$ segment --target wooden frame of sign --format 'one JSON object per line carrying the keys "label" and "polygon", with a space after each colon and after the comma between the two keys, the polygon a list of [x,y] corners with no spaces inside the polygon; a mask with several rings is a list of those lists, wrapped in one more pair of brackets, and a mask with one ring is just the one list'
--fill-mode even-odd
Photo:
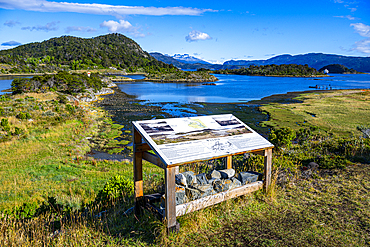
{"label": "wooden frame of sign", "polygon": [[[219,203],[223,201],[249,193],[264,188],[266,191],[271,181],[272,149],[273,145],[241,121],[231,114],[193,117],[135,121],[133,125],[134,157],[133,156],[134,176],[135,213],[140,214],[142,209],[146,208],[157,213],[165,220],[169,231],[175,231],[179,229],[176,217]],[[263,181],[254,182],[223,192],[208,196],[176,206],[175,201],[175,175],[179,173],[179,166],[192,163],[225,157],[227,157],[227,169],[232,168],[232,156],[246,153],[255,153],[264,156],[264,177]],[[148,161],[165,170],[165,208],[164,212],[151,203],[160,200],[160,194],[144,196],[143,187],[142,160]],[[153,150],[155,154],[147,151]]]}

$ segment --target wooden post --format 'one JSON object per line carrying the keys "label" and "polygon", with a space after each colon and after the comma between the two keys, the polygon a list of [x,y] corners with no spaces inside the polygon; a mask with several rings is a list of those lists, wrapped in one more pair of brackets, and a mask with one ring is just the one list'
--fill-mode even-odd
{"label": "wooden post", "polygon": [[165,171],[165,182],[166,180],[165,187],[165,218],[167,222],[167,228],[168,232],[172,232],[177,231],[179,227],[176,221],[176,213],[175,192],[175,177],[176,167],[172,167],[170,168],[166,168]]}
{"label": "wooden post", "polygon": [[267,192],[269,185],[270,187],[271,181],[271,176],[272,158],[272,148],[271,148],[264,150],[264,183],[263,187],[265,192]]}
{"label": "wooden post", "polygon": [[176,166],[175,169],[175,175],[179,174],[180,173],[179,170],[179,166]]}
{"label": "wooden post", "polygon": [[232,167],[232,155],[228,155],[230,156],[227,156],[227,169],[231,169]]}
{"label": "wooden post", "polygon": [[136,144],[141,144],[142,140],[142,138],[139,132],[134,128],[133,127],[134,151],[133,164],[134,172],[133,170],[134,176],[134,185],[135,207],[135,214],[141,214],[142,212],[142,207],[144,202],[143,183],[142,162],[143,151],[139,151],[139,153],[136,149]]}

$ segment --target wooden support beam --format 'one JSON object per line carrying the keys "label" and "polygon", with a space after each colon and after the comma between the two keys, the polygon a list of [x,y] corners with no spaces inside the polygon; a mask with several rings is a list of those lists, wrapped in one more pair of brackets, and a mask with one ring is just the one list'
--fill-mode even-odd
{"label": "wooden support beam", "polygon": [[150,162],[155,165],[161,168],[165,169],[166,167],[158,156],[152,153],[147,152],[143,152],[142,155],[143,155],[142,158],[147,161]]}
{"label": "wooden support beam", "polygon": [[166,168],[165,171],[165,202],[165,218],[167,222],[167,228],[169,232],[176,231],[176,213],[175,192],[176,187],[175,182],[175,167],[171,167],[173,168]]}
{"label": "wooden support beam", "polygon": [[134,144],[134,148],[135,152],[142,152],[146,151],[151,150],[151,147],[146,143],[137,143],[139,144]]}
{"label": "wooden support beam", "polygon": [[195,200],[187,203],[181,204],[176,206],[176,216],[178,217],[204,208],[221,202],[226,200],[240,196],[249,193],[256,191],[262,188],[262,181],[258,181],[253,183],[252,183],[242,186],[223,192],[212,195]]}
{"label": "wooden support beam", "polygon": [[260,150],[258,151],[254,151],[252,152],[258,155],[265,156],[265,150]]}
{"label": "wooden support beam", "polygon": [[270,187],[271,182],[271,178],[272,160],[272,148],[268,149],[267,148],[264,152],[264,186],[264,191],[267,192],[269,185]]}
{"label": "wooden support beam", "polygon": [[[133,161],[133,165],[134,171],[133,169],[134,177],[134,185],[135,207],[135,214],[141,214],[142,212],[142,207],[144,203],[143,183],[142,162],[142,157],[143,153],[141,152],[136,152],[134,149]],[[142,142],[142,138],[139,132],[134,128],[133,129],[134,145],[139,144]]]}
{"label": "wooden support beam", "polygon": [[230,156],[227,156],[227,169],[231,169],[232,167],[232,155],[228,155]]}

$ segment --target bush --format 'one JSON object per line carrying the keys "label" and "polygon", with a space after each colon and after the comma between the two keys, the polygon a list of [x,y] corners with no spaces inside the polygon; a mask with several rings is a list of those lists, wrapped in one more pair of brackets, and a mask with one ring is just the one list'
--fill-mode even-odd
{"label": "bush", "polygon": [[9,130],[10,132],[10,127],[9,122],[7,118],[3,118],[5,119],[2,119],[0,124],[3,130],[8,132]]}
{"label": "bush", "polygon": [[0,98],[0,102],[8,101],[12,100],[8,97],[10,96],[4,95],[2,95]]}
{"label": "bush", "polygon": [[314,159],[315,162],[319,164],[319,168],[324,169],[335,169],[337,168],[342,169],[346,167],[348,165],[353,164],[345,158],[337,155],[327,155]]}
{"label": "bush", "polygon": [[16,117],[19,119],[23,120],[27,119],[31,119],[31,115],[27,112],[26,113],[22,112],[20,112]]}
{"label": "bush", "polygon": [[292,143],[292,141],[296,136],[295,132],[290,128],[288,127],[283,127],[283,128],[275,130],[272,130],[269,136],[269,140],[278,148],[285,147],[290,147]]}
{"label": "bush", "polygon": [[75,111],[75,107],[69,104],[66,105],[66,110],[71,114],[73,114]]}
{"label": "bush", "polygon": [[15,135],[19,135],[23,133],[22,129],[18,127],[15,127],[15,130],[13,134]]}
{"label": "bush", "polygon": [[98,200],[101,202],[107,202],[115,200],[120,200],[132,195],[133,193],[134,185],[132,180],[123,177],[120,174],[109,179],[102,190],[98,192]]}
{"label": "bush", "polygon": [[5,211],[6,214],[11,215],[18,219],[32,218],[35,214],[38,207],[38,205],[36,202],[32,202],[30,203],[25,203],[21,206],[15,207],[13,210],[9,211]]}
{"label": "bush", "polygon": [[57,100],[60,102],[58,103],[66,104],[68,101],[67,97],[65,95],[59,94],[61,95],[58,95]]}

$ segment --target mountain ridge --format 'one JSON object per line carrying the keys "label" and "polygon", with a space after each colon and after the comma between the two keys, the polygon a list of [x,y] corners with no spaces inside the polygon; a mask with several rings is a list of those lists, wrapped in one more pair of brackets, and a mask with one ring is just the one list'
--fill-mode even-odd
{"label": "mountain ridge", "polygon": [[168,64],[172,64],[176,67],[182,69],[210,69],[214,70],[225,69],[236,69],[246,67],[253,65],[257,66],[262,65],[270,65],[274,64],[277,65],[288,64],[307,65],[318,70],[325,66],[332,64],[340,64],[351,69],[361,72],[370,72],[370,57],[355,57],[332,54],[316,53],[311,53],[295,55],[285,54],[280,55],[264,60],[233,60],[225,61],[222,65],[218,64],[207,64],[195,63],[191,64],[180,61],[170,56],[166,55],[165,55],[158,52],[154,53],[149,53],[156,59]]}
{"label": "mountain ridge", "polygon": [[276,65],[287,64],[292,64],[305,65],[305,64],[318,70],[325,66],[332,64],[340,64],[349,68],[362,72],[370,72],[370,57],[355,57],[339,55],[334,54],[314,53],[310,53],[306,54],[293,55],[287,54],[280,55],[264,60],[231,60],[224,62],[223,66],[228,66],[232,65],[237,66],[263,65],[276,64]]}

